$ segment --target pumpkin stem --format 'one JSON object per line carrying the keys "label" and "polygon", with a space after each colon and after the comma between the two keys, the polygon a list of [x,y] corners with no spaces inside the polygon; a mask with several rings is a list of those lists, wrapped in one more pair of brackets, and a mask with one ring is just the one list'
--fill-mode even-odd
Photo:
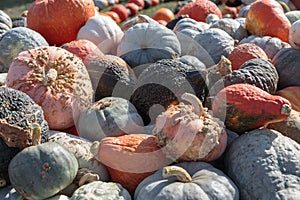
{"label": "pumpkin stem", "polygon": [[226,74],[230,74],[232,71],[231,61],[224,56],[222,54],[221,59],[217,65],[219,73],[222,77],[228,75]]}
{"label": "pumpkin stem", "polygon": [[99,175],[92,171],[86,168],[80,168],[77,173],[76,178],[75,176],[75,180],[79,180],[78,183],[78,185],[79,187],[85,184],[95,181],[99,181]]}
{"label": "pumpkin stem", "polygon": [[42,67],[42,71],[43,85],[46,86],[47,84],[47,79],[45,71],[45,66]]}
{"label": "pumpkin stem", "polygon": [[94,157],[98,160],[98,154],[100,147],[100,142],[98,141],[94,141],[91,146],[90,149],[90,151]]}
{"label": "pumpkin stem", "polygon": [[281,113],[281,114],[286,115],[290,115],[292,109],[291,108],[288,104],[284,104],[283,106],[282,104]]}
{"label": "pumpkin stem", "polygon": [[176,176],[177,180],[181,182],[187,183],[192,181],[192,177],[190,175],[184,168],[177,166],[167,166],[162,169],[162,174],[163,178],[167,178],[172,176]]}
{"label": "pumpkin stem", "polygon": [[5,187],[7,184],[6,180],[2,178],[0,178],[0,188],[3,187]]}
{"label": "pumpkin stem", "polygon": [[42,131],[40,125],[38,123],[34,123],[31,125],[32,137],[32,145],[37,145],[41,143],[41,135]]}
{"label": "pumpkin stem", "polygon": [[194,111],[197,115],[202,116],[205,112],[203,106],[201,102],[198,98],[198,97],[193,94],[189,93],[185,93],[180,97],[184,100],[188,102],[193,106],[194,110]]}

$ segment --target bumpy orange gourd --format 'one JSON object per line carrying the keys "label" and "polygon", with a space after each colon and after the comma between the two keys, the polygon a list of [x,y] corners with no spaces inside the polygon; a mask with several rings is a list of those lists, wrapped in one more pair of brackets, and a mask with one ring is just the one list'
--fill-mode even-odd
{"label": "bumpy orange gourd", "polygon": [[282,7],[277,1],[273,0],[258,0],[253,3],[250,8],[246,17],[246,27],[249,32],[254,35],[265,36],[269,36],[276,37],[287,43],[289,42],[289,32],[291,25],[290,21],[288,19],[285,15]]}
{"label": "bumpy orange gourd", "polygon": [[35,0],[31,5],[28,11],[27,18],[27,24],[28,28],[32,29],[40,33],[47,41],[50,45],[54,45],[59,46],[67,42],[75,40],[77,36],[79,30],[86,22],[89,18],[95,15],[95,8],[93,0],[41,0]]}
{"label": "bumpy orange gourd", "polygon": [[248,131],[268,125],[268,124],[285,120],[289,115],[291,111],[291,103],[286,99],[282,97],[276,95],[272,95],[257,87],[249,84],[234,84],[224,88],[219,92],[217,94],[213,102],[212,107],[213,112],[214,116],[221,118],[225,118],[225,124],[227,128],[239,134],[242,134]]}

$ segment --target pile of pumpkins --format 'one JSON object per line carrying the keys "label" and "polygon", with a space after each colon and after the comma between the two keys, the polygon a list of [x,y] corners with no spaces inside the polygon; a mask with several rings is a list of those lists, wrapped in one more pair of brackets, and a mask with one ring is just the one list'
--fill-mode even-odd
{"label": "pile of pumpkins", "polygon": [[183,6],[172,19],[160,14],[165,23],[146,15],[138,15],[119,24],[110,17],[102,15],[95,7],[94,0],[35,0],[26,14],[27,26],[12,28],[12,21],[6,13],[0,12],[0,192],[0,199],[52,200],[57,199],[127,199],[145,200],[156,199],[298,199],[300,194],[300,47],[300,10],[285,12],[276,0],[258,0],[240,9],[238,15],[227,16],[210,0],[192,1]]}

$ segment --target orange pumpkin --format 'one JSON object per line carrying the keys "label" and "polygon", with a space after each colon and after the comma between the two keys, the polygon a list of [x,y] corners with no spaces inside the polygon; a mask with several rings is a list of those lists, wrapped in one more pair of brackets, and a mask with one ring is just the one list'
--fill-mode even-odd
{"label": "orange pumpkin", "polygon": [[128,0],[127,3],[133,3],[139,6],[139,9],[142,10],[144,8],[145,4],[144,0]]}
{"label": "orange pumpkin", "polygon": [[300,112],[300,86],[290,86],[277,91],[276,94],[285,98],[289,100],[291,104],[293,109],[299,112]]}
{"label": "orange pumpkin", "polygon": [[65,43],[75,40],[77,36],[79,30],[86,22],[89,18],[95,15],[95,8],[93,0],[70,0],[66,1],[58,0],[35,0],[31,5],[28,11],[27,18],[27,27],[36,31],[40,33],[47,41],[50,45],[54,45],[59,46]]}
{"label": "orange pumpkin", "polygon": [[216,4],[211,1],[207,0],[197,0],[193,2],[191,2],[183,6],[179,11],[176,16],[187,15],[185,14],[189,15],[189,17],[197,21],[205,22],[206,18],[209,14],[216,14],[220,19],[222,18],[222,14],[220,9],[216,6]]}
{"label": "orange pumpkin", "polygon": [[110,9],[110,11],[113,11],[117,13],[121,21],[121,22],[126,20],[128,17],[128,11],[126,7],[124,5],[120,4],[117,4],[113,6]]}
{"label": "orange pumpkin", "polygon": [[152,19],[156,20],[157,21],[162,20],[168,22],[173,19],[175,18],[175,17],[174,13],[169,9],[167,8],[161,8],[154,12],[153,16],[152,14]]}
{"label": "orange pumpkin", "polygon": [[139,6],[133,3],[127,3],[126,2],[125,7],[130,10],[130,16],[134,16],[138,14],[137,13],[139,12]]}
{"label": "orange pumpkin", "polygon": [[258,0],[253,3],[250,8],[246,17],[246,27],[249,32],[254,35],[265,36],[269,36],[276,37],[287,43],[289,42],[289,31],[291,27],[291,24],[287,17],[286,17],[282,7],[277,1],[273,0]]}
{"label": "orange pumpkin", "polygon": [[246,43],[236,46],[234,49],[230,54],[229,57],[230,62],[231,60],[232,70],[236,70],[240,68],[240,66],[246,62],[247,61],[254,58],[262,58],[268,60],[268,57],[264,51],[258,46],[254,44],[250,43]]}
{"label": "orange pumpkin", "polygon": [[114,11],[108,11],[104,12],[100,12],[99,14],[101,15],[108,16],[109,17],[117,23],[117,24],[121,22],[121,20],[118,14]]}
{"label": "orange pumpkin", "polygon": [[154,6],[156,6],[160,4],[160,0],[151,0],[151,4],[152,8]]}

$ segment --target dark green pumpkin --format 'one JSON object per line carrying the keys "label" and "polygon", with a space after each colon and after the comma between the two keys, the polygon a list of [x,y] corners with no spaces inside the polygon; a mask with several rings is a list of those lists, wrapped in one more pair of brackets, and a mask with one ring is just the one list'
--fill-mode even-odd
{"label": "dark green pumpkin", "polygon": [[130,100],[136,108],[143,119],[146,125],[155,123],[155,118],[172,103],[178,103],[181,99],[182,94],[186,92],[194,94],[203,102],[208,92],[207,85],[207,71],[203,68],[185,64],[175,59],[164,59],[150,65],[140,74],[132,94]]}

